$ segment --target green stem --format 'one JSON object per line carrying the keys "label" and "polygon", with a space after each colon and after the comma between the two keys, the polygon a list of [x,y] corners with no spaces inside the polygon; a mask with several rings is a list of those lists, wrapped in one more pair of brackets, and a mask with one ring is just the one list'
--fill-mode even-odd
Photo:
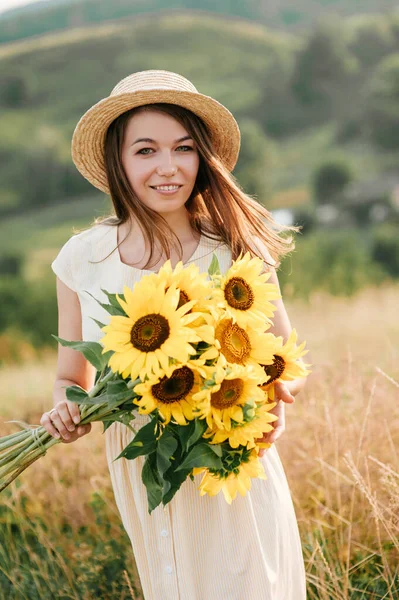
{"label": "green stem", "polygon": [[99,380],[93,387],[88,394],[88,397],[91,398],[95,397],[100,390],[104,387],[105,387],[106,383],[113,378],[116,374],[112,371],[110,370],[102,379],[100,378]]}
{"label": "green stem", "polygon": [[0,492],[1,492],[9,486],[22,472],[34,462],[38,459],[34,458],[18,468],[16,472],[15,472],[7,479],[1,482],[1,479],[0,482]]}
{"label": "green stem", "polygon": [[[51,447],[56,444],[61,443],[61,439],[54,438],[41,426],[37,428],[36,438],[34,438],[30,430],[25,430],[16,434],[12,434],[2,439],[0,443],[0,452],[6,448],[13,447],[11,451],[5,454],[0,461],[0,480],[3,480],[0,486],[0,492],[4,489],[21,473],[31,464],[47,451]],[[101,421],[103,417],[113,414],[118,406],[109,407],[107,402],[102,404],[93,406],[84,404],[80,406],[81,418],[80,424],[86,424],[95,421]],[[99,379],[88,394],[88,398],[95,398],[108,382],[116,376],[114,372],[110,370],[104,377]],[[137,379],[127,384],[129,389],[132,389],[141,379]],[[8,477],[5,481],[3,477]]]}
{"label": "green stem", "polygon": [[[12,471],[9,470],[2,475],[0,475],[0,492],[2,491],[14,480],[29,466],[38,459],[43,453],[43,449],[39,448],[32,453],[28,460],[27,460],[22,464],[18,464],[16,471],[6,480],[2,482],[1,481],[3,477],[8,475]],[[53,438],[51,435],[50,438],[45,444],[46,451],[51,447],[56,444],[60,443],[60,440]]]}
{"label": "green stem", "polygon": [[23,465],[26,458],[30,459],[31,458],[30,454],[34,455],[36,454],[35,450],[39,447],[39,454],[44,454],[47,450],[49,444],[54,445],[50,443],[53,440],[58,443],[60,440],[53,438],[41,425],[39,428],[38,437],[45,449],[39,446],[39,442],[32,436],[32,442],[15,458],[13,460],[0,470],[0,479],[9,474],[14,468],[18,468]]}
{"label": "green stem", "polygon": [[[89,405],[83,405],[81,408],[81,419],[80,424],[85,424],[97,420],[101,419],[96,417],[102,417],[112,413],[112,411],[118,406],[116,405],[109,409],[107,402],[103,404],[98,404],[93,406]],[[127,387],[131,389],[138,383],[140,382],[140,378],[128,381]],[[116,374],[112,372],[109,372],[104,379],[99,381],[98,383],[106,383],[112,378],[109,374],[114,375]],[[97,395],[92,391],[96,388],[92,388],[89,394],[89,397],[92,398]],[[103,385],[97,389],[97,392],[105,386]],[[88,417],[93,417],[93,416],[97,418],[90,418]],[[125,400],[121,403],[123,403],[127,400]]]}
{"label": "green stem", "polygon": [[25,431],[18,432],[9,436],[6,437],[9,439],[4,438],[0,438],[0,453],[4,451],[6,449],[25,440],[28,436],[27,434],[27,430],[23,430]]}
{"label": "green stem", "polygon": [[25,447],[28,442],[28,444],[30,443],[28,439],[24,439],[13,447],[12,450],[7,453],[4,457],[0,459],[0,467],[5,464],[9,463],[10,462],[20,453],[21,449]]}

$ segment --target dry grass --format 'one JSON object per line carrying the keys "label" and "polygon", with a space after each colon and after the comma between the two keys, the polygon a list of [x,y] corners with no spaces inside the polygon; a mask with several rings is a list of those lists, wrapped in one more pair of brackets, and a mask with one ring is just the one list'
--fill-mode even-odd
{"label": "dry grass", "polygon": [[[399,371],[398,360],[399,324],[397,318],[398,286],[364,291],[349,300],[316,295],[309,306],[295,304],[288,308],[292,323],[299,329],[301,339],[306,339],[312,353],[306,356],[313,364],[313,371],[304,390],[293,407],[287,407],[287,430],[278,447],[290,484],[303,540],[309,581],[314,587],[309,592],[309,599],[385,598],[393,600],[399,596],[398,583],[399,543],[398,539],[399,475],[398,441],[399,437]],[[368,581],[368,594],[355,596],[356,591],[351,584],[352,579]],[[368,562],[381,564],[381,568],[366,573]],[[387,592],[384,596],[377,594],[382,585],[382,580],[386,582]]]}
{"label": "dry grass", "polygon": [[[308,599],[328,600],[398,598],[399,523],[399,371],[398,360],[399,324],[397,318],[398,286],[365,290],[352,299],[341,299],[320,295],[314,296],[310,304],[294,303],[286,304],[291,322],[311,350],[306,357],[313,365],[313,372],[294,405],[286,407],[287,430],[277,443],[291,489],[302,538],[308,579]],[[91,535],[98,535],[98,526],[90,503],[94,496],[101,497],[106,507],[110,536],[118,536],[120,523],[112,492],[106,464],[102,426],[93,427],[92,434],[75,443],[52,452],[28,469],[12,489],[12,496],[4,500],[23,522],[27,516],[41,519],[51,528],[60,530],[68,523],[73,533],[85,526]],[[5,394],[1,411],[0,434],[11,432],[13,426],[4,422],[14,417],[38,424],[41,413],[51,405],[51,390],[56,358],[50,356],[38,364],[26,364],[22,370],[16,366],[0,372],[1,388]],[[67,576],[72,577],[71,565],[63,565]],[[77,560],[84,560],[84,548],[80,548]],[[128,597],[134,597],[128,573],[125,574],[131,590]],[[70,540],[64,542],[71,544],[70,553],[77,553]],[[356,586],[361,584],[364,592],[356,592]]]}

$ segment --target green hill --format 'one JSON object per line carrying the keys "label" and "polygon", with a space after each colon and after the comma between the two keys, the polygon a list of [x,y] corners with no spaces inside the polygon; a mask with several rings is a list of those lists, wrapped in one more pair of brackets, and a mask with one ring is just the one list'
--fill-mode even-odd
{"label": "green hill", "polygon": [[397,8],[397,0],[322,0],[280,0],[274,3],[267,0],[192,0],[115,0],[111,2],[107,0],[49,0],[45,2],[35,3],[0,14],[0,44],[54,31],[131,17],[136,17],[143,14],[175,11],[179,14],[183,11],[193,11],[251,20],[257,23],[281,30],[289,29],[302,31],[311,27],[323,16],[332,12],[345,17],[353,15],[371,13],[381,14]]}
{"label": "green hill", "polygon": [[[307,37],[266,29],[263,25],[207,15],[172,14],[157,17],[149,15],[54,33],[0,46],[0,214],[4,215],[64,201],[69,198],[93,193],[93,189],[77,172],[70,158],[71,137],[79,117],[92,105],[109,94],[116,82],[134,71],[152,68],[172,70],[188,77],[203,93],[212,95],[227,106],[237,118],[243,133],[243,142],[236,174],[250,193],[258,194],[260,200],[270,202],[271,192],[300,188],[296,198],[307,201],[302,189],[307,186],[316,160],[344,148],[359,172],[378,172],[389,157],[379,155],[362,136],[364,90],[375,65],[385,55],[399,50],[399,18],[389,16],[352,18],[336,23],[332,32],[322,33],[316,41],[326,55],[323,64],[329,59],[329,70],[319,68],[317,51],[305,61],[300,54],[306,47]],[[325,99],[318,97],[320,90],[326,90]]]}

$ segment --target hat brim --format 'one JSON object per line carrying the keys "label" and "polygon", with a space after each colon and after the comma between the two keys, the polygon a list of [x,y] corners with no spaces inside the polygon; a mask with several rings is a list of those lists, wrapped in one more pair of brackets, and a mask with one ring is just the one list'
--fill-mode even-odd
{"label": "hat brim", "polygon": [[81,117],[73,133],[71,153],[73,161],[80,173],[97,188],[109,195],[108,182],[104,162],[104,145],[106,133],[109,126],[118,116],[130,109],[148,104],[152,104],[160,102],[174,104],[188,109],[200,117],[208,127],[216,152],[228,170],[232,171],[237,161],[240,147],[240,130],[234,117],[228,109],[211,97],[195,92],[155,89],[135,92],[129,92],[107,97],[94,105]]}

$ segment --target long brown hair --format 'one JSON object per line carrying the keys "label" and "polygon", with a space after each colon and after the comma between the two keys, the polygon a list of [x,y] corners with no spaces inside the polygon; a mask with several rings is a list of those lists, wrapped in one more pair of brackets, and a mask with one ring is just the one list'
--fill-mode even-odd
{"label": "long brown hair", "polygon": [[144,236],[150,243],[150,256],[144,268],[150,264],[155,248],[155,240],[159,243],[166,257],[170,257],[170,237],[182,258],[182,247],[178,238],[161,215],[144,204],[133,191],[122,165],[122,148],[127,125],[133,115],[146,111],[157,111],[174,117],[186,130],[196,143],[199,155],[199,169],[193,190],[185,204],[193,230],[200,234],[225,243],[231,250],[233,260],[247,251],[270,264],[250,243],[256,236],[265,245],[273,260],[279,265],[282,257],[292,251],[295,246],[292,235],[282,236],[283,231],[297,232],[301,228],[277,224],[269,211],[243,190],[237,180],[225,167],[215,152],[209,131],[202,119],[190,111],[177,105],[162,103],[157,103],[134,108],[125,112],[115,119],[108,128],[105,140],[104,157],[111,199],[113,204],[115,215],[95,218],[94,225],[103,223],[116,226],[129,220],[132,215],[142,230]]}

